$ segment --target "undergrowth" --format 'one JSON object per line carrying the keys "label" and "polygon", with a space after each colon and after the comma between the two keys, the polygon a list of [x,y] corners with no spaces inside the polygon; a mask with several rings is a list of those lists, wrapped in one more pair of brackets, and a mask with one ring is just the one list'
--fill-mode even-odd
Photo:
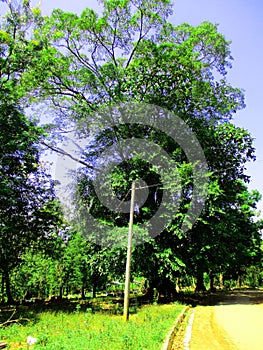
{"label": "undergrowth", "polygon": [[[168,333],[184,306],[177,303],[164,305],[149,305],[138,309],[137,313],[131,314],[128,322],[124,322],[121,315],[114,315],[99,313],[94,314],[89,307],[84,312],[78,307],[72,312],[57,310],[34,311],[25,310],[24,316],[30,320],[26,324],[18,322],[0,328],[0,340],[7,343],[9,349],[60,350],[83,350],[87,349],[92,350],[112,350],[131,349],[136,350],[149,349],[154,350],[160,349]],[[38,339],[36,344],[29,346],[26,342],[28,335]],[[19,315],[23,318],[23,313]]]}

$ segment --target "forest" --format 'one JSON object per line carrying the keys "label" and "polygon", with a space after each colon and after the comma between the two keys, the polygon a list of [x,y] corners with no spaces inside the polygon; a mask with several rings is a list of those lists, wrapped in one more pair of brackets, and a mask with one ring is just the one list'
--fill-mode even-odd
{"label": "forest", "polygon": [[[233,116],[245,107],[243,90],[230,84],[227,79],[232,62],[230,43],[213,23],[204,22],[195,27],[186,23],[176,26],[168,21],[174,7],[170,0],[101,0],[102,10],[100,14],[88,8],[79,15],[55,9],[50,16],[43,16],[39,8],[31,6],[28,0],[6,1],[7,11],[0,21],[0,302],[9,304],[31,299],[65,298],[70,295],[77,295],[81,298],[95,297],[106,292],[116,281],[121,285],[125,278],[126,250],[130,213],[131,185],[134,180],[140,188],[136,193],[133,228],[134,232],[131,267],[131,280],[143,294],[154,296],[155,291],[168,298],[175,297],[179,291],[192,290],[200,291],[229,288],[238,286],[259,287],[263,285],[263,251],[262,232],[263,222],[257,210],[257,203],[262,198],[258,190],[248,190],[249,177],[246,173],[246,164],[255,160],[253,139],[249,132],[233,123]],[[48,162],[44,155],[47,151],[76,162],[77,171],[69,173],[71,182],[64,191],[68,193],[66,207],[59,195],[61,184],[52,176]],[[70,137],[80,152],[77,156],[68,145]]]}

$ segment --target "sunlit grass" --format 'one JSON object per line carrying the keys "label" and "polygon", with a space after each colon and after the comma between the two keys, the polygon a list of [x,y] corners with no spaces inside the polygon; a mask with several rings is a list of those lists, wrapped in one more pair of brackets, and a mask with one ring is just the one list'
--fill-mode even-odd
{"label": "sunlit grass", "polygon": [[[105,349],[115,350],[122,349],[160,349],[167,335],[175,320],[182,310],[184,306],[179,304],[171,304],[167,305],[159,305],[145,306],[139,310],[136,314],[131,315],[128,322],[123,321],[122,316],[99,314],[92,314],[89,309],[85,312],[78,312],[69,313],[61,311],[57,312],[47,311],[38,313],[35,315],[37,319],[30,322],[23,326],[16,324],[0,329],[0,340],[4,341],[9,344],[9,349],[28,349],[63,350],[90,349],[88,350]],[[38,339],[38,343],[29,347],[26,343],[27,336],[31,336]]]}

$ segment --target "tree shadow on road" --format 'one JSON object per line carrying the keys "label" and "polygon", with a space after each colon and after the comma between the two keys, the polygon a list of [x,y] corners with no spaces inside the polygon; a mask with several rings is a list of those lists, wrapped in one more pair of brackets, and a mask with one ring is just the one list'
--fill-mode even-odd
{"label": "tree shadow on road", "polygon": [[256,290],[248,289],[242,290],[219,291],[213,292],[191,293],[183,293],[178,296],[178,301],[182,302],[186,304],[194,307],[199,305],[206,306],[211,306],[223,304],[225,305],[242,304],[263,304],[263,290],[255,289]]}

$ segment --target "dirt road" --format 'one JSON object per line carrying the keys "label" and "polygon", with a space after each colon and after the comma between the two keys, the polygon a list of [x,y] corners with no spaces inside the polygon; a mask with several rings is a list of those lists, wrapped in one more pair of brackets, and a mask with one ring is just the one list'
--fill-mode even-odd
{"label": "dirt road", "polygon": [[206,305],[200,305],[193,308],[194,315],[193,322],[190,332],[188,326],[188,338],[184,335],[184,340],[181,334],[181,344],[178,343],[174,345],[173,349],[208,350],[263,350],[263,291],[236,291],[219,297]]}

